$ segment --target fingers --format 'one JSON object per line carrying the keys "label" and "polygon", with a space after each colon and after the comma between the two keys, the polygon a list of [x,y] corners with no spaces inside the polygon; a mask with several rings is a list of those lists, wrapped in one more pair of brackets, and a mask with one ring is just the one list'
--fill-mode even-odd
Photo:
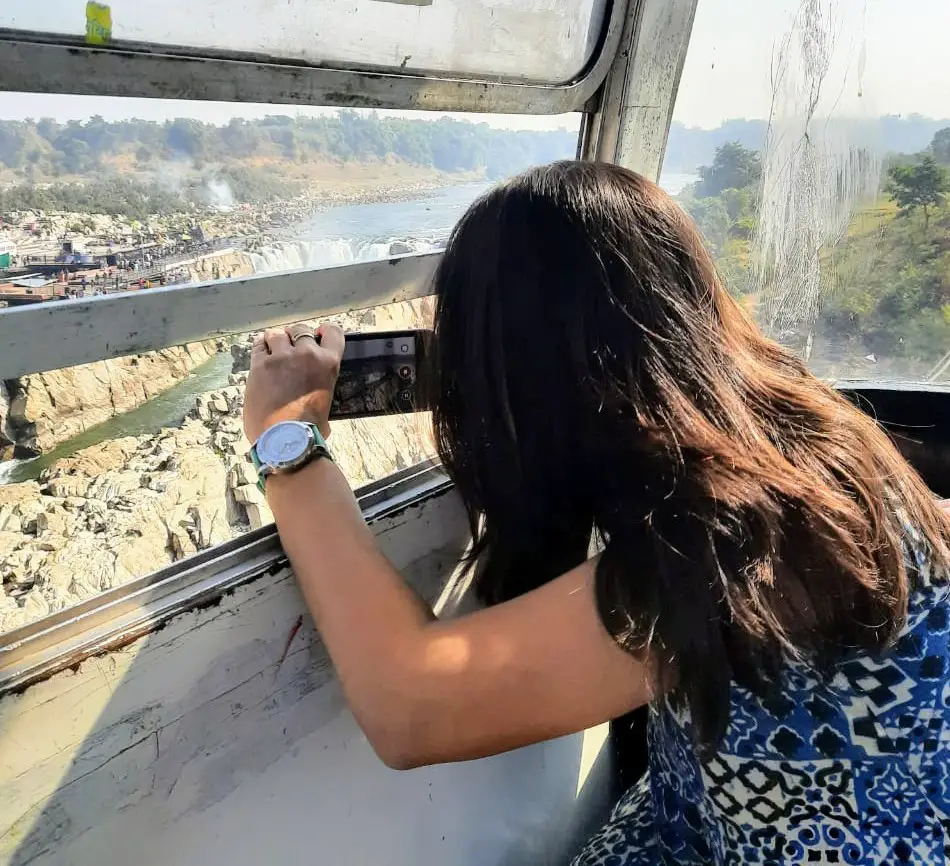
{"label": "fingers", "polygon": [[320,347],[331,353],[338,361],[342,359],[345,346],[345,337],[341,328],[334,323],[327,322],[321,325],[316,329],[316,334],[319,339]]}
{"label": "fingers", "polygon": [[345,342],[345,338],[342,329],[334,323],[327,323],[314,330],[311,326],[304,323],[297,323],[283,328],[273,328],[255,336],[251,352],[251,365],[258,363],[268,356],[291,354],[296,345],[306,347],[312,351],[315,345],[328,352],[338,361],[342,358]]}
{"label": "fingers", "polygon": [[269,355],[269,352],[264,337],[263,333],[259,333],[254,336],[250,356],[250,364],[252,368],[258,364]]}
{"label": "fingers", "polygon": [[274,355],[285,355],[290,354],[293,346],[285,328],[274,328],[265,331],[263,337],[269,354]]}

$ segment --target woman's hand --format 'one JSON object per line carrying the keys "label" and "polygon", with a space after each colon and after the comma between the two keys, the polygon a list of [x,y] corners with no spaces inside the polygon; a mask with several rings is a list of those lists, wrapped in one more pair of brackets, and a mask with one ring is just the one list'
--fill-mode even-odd
{"label": "woman's hand", "polygon": [[244,428],[248,440],[254,443],[267,428],[281,421],[301,421],[316,424],[325,438],[330,433],[328,417],[345,344],[343,332],[337,325],[329,323],[320,326],[315,332],[303,325],[271,329],[256,337],[252,348],[250,369],[244,401]]}

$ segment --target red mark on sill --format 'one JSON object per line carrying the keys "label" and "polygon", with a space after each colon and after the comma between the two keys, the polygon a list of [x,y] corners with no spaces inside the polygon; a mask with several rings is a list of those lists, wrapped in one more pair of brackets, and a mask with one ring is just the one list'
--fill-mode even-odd
{"label": "red mark on sill", "polygon": [[295,622],[290,631],[288,636],[282,653],[278,661],[277,666],[278,671],[287,657],[289,650],[294,639],[301,627],[303,622],[303,615],[300,615]]}

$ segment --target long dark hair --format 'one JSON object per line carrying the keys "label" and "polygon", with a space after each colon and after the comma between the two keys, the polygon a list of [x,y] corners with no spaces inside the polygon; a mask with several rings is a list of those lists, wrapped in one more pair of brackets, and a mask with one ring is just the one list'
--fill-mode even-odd
{"label": "long dark hair", "polygon": [[651,660],[657,684],[690,709],[697,740],[713,745],[728,725],[732,681],[766,694],[790,654],[825,667],[849,648],[879,648],[895,637],[906,614],[910,579],[905,569],[898,507],[928,543],[939,566],[949,561],[944,518],[929,491],[876,423],[811,374],[796,356],[764,337],[724,289],[694,224],[660,187],[629,171],[607,164],[560,162],[520,176],[480,198],[457,225],[438,270],[432,401],[438,450],[469,511],[477,592],[491,604],[530,590],[586,560],[593,530],[605,545],[596,569],[596,604],[605,627],[627,651]]}

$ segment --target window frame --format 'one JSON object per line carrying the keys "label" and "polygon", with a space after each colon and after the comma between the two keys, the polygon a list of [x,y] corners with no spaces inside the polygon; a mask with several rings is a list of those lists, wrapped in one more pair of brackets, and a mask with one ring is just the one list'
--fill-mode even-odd
{"label": "window frame", "polygon": [[431,292],[431,280],[442,252],[396,256],[380,260],[189,284],[184,286],[161,287],[88,298],[52,301],[5,310],[0,315],[0,379],[6,379],[257,330],[292,322],[423,297]]}
{"label": "window frame", "polygon": [[253,103],[514,114],[560,114],[583,110],[604,83],[620,45],[627,17],[641,5],[640,0],[611,0],[596,48],[587,65],[576,78],[559,84],[536,84],[497,78],[440,74],[419,75],[367,69],[358,65],[320,65],[242,52],[187,49],[149,43],[122,42],[92,46],[73,36],[0,28],[0,90],[7,91]]}

